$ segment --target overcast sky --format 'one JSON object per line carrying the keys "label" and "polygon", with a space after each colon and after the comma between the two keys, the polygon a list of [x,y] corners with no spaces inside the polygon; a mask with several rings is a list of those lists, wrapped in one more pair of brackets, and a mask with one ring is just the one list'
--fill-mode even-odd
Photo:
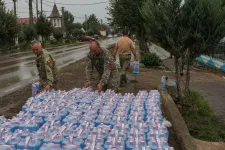
{"label": "overcast sky", "polygon": [[[106,17],[108,16],[107,13],[106,7],[109,6],[109,0],[55,0],[55,2],[60,13],[61,15],[61,7],[65,6],[65,10],[67,10],[71,12],[76,18],[75,17],[75,22],[83,22],[84,20],[85,14],[89,15],[93,13],[100,19],[102,19],[104,23],[105,22],[107,21]],[[24,18],[29,17],[28,8],[28,0],[18,0],[17,5],[17,9],[18,17],[20,18]],[[46,15],[49,16],[52,10],[54,4],[54,0],[43,0],[43,11],[45,11]],[[12,0],[2,0],[6,2],[6,6],[9,10],[13,10],[13,5]],[[68,4],[87,4],[98,3],[101,2],[107,2],[105,3],[98,4],[92,5],[81,6],[75,5],[65,5]],[[33,12],[36,18],[36,0],[33,0]],[[40,4],[41,0],[38,0],[39,5],[38,8],[40,11]],[[61,4],[56,4],[59,3]]]}

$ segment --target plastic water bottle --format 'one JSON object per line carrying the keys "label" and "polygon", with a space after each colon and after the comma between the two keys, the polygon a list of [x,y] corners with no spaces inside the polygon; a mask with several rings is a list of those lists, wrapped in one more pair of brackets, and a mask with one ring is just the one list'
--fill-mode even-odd
{"label": "plastic water bottle", "polygon": [[134,61],[133,66],[133,71],[131,71],[135,74],[138,74],[139,72],[139,62],[138,61]]}
{"label": "plastic water bottle", "polygon": [[153,140],[151,143],[151,147],[150,145],[151,149],[152,150],[158,150],[158,146],[156,140]]}
{"label": "plastic water bottle", "polygon": [[37,139],[31,139],[28,144],[28,149],[35,150],[39,150],[41,146],[41,142]]}
{"label": "plastic water bottle", "polygon": [[77,145],[66,145],[62,147],[62,150],[83,150]]}
{"label": "plastic water bottle", "polygon": [[131,149],[135,148],[135,143],[134,139],[130,138],[131,139],[127,140],[126,144],[127,148],[127,150],[133,150]]}
{"label": "plastic water bottle", "polygon": [[61,150],[61,148],[59,144],[56,144],[50,143],[48,144],[43,144],[41,148],[39,149],[42,150]]}
{"label": "plastic water bottle", "polygon": [[0,145],[0,150],[14,150],[14,147],[13,146],[5,145]]}
{"label": "plastic water bottle", "polygon": [[162,76],[161,81],[161,88],[163,91],[166,90],[165,80],[165,76]]}
{"label": "plastic water bottle", "polygon": [[13,136],[9,135],[6,139],[5,143],[8,145],[11,145],[15,147],[16,149],[17,147],[17,146],[21,140],[21,137],[20,137],[16,135]]}
{"label": "plastic water bottle", "polygon": [[52,138],[52,143],[57,144],[61,144],[63,140],[63,135],[58,134],[53,137]]}
{"label": "plastic water bottle", "polygon": [[21,133],[21,137],[24,138],[28,137],[30,135],[30,131],[27,129],[25,130]]}
{"label": "plastic water bottle", "polygon": [[34,97],[39,93],[40,83],[38,82],[36,82],[32,84],[32,97]]}
{"label": "plastic water bottle", "polygon": [[30,137],[25,138],[21,139],[22,140],[18,143],[17,148],[20,149],[26,149],[27,147],[27,143],[26,145],[27,141],[26,143],[27,140],[25,139],[29,138],[30,140]]}

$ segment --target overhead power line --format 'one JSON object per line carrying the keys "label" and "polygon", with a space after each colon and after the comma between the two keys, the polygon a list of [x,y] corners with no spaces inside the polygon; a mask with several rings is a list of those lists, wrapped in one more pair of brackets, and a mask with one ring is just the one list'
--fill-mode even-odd
{"label": "overhead power line", "polygon": [[46,0],[42,0],[49,3],[50,3],[62,5],[67,5],[80,6],[94,5],[96,5],[106,3],[108,3],[110,1],[98,2],[86,4],[68,4],[60,3],[56,3]]}
{"label": "overhead power line", "polygon": [[[81,19],[86,19],[84,17],[80,17],[74,16],[74,18]],[[18,11],[18,13],[27,13],[28,15],[29,12],[22,11]],[[47,11],[43,10],[43,12],[53,12],[51,11]]]}
{"label": "overhead power line", "polygon": [[52,8],[53,6],[50,5],[43,2],[41,3],[44,4],[44,5]]}

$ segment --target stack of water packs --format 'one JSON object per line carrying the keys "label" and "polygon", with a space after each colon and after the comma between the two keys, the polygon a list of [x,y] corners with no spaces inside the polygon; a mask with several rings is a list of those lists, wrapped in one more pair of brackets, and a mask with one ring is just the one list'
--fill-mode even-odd
{"label": "stack of water packs", "polygon": [[88,88],[76,88],[70,91],[53,91],[45,93],[41,93],[34,97],[29,98],[19,114],[11,119],[0,118],[0,150],[25,150],[23,149],[32,150],[102,150],[173,150],[173,148],[168,145],[168,130],[163,124],[163,118],[160,103],[160,94],[156,89],[149,92],[145,91],[140,91],[136,96],[133,94],[117,94],[111,90],[99,93]]}

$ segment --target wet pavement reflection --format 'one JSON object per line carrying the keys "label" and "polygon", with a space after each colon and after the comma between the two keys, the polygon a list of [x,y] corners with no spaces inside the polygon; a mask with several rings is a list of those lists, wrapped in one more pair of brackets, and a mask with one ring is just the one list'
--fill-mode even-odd
{"label": "wet pavement reflection", "polygon": [[[0,63],[0,90],[4,89],[17,83],[17,84],[21,82],[22,83],[23,81],[34,77],[37,76],[37,69],[35,63],[35,55],[31,54],[29,55],[16,57],[12,57],[8,59],[1,60]],[[58,67],[62,67],[74,62],[85,57],[88,51],[88,45],[84,45],[82,46],[78,46],[74,47],[57,49],[50,52],[56,60],[57,65]],[[116,39],[109,39],[101,42],[100,43],[105,46],[106,45],[114,44],[116,41]]]}

